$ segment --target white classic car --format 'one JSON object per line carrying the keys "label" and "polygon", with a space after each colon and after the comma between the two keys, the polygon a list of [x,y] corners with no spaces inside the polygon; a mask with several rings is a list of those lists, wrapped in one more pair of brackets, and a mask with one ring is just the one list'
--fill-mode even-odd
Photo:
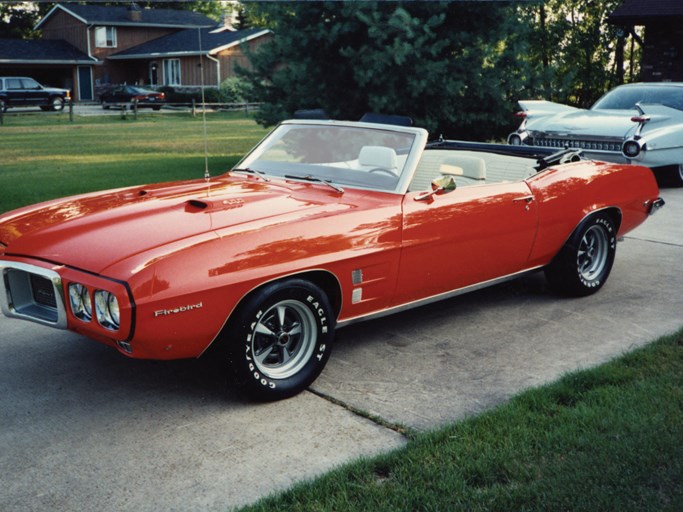
{"label": "white classic car", "polygon": [[564,148],[580,148],[588,158],[623,163],[636,163],[651,167],[662,181],[669,185],[683,186],[683,83],[640,83],[623,85],[612,89],[587,110],[542,100],[526,100],[518,102],[523,110],[515,114],[524,119],[518,129],[508,136],[508,144]]}

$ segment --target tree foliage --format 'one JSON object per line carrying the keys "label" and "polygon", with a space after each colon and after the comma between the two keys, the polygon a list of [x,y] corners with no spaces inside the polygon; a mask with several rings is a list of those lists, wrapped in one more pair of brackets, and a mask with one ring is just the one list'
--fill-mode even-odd
{"label": "tree foliage", "polygon": [[620,28],[607,23],[606,19],[619,5],[623,0],[545,0],[534,5],[520,8],[520,21],[529,28],[529,46],[525,61],[531,69],[527,89],[530,94],[555,101],[587,108],[608,89],[617,85],[619,74],[614,66],[614,57]]}
{"label": "tree foliage", "polygon": [[503,4],[409,2],[403,3],[385,2],[373,3],[299,3],[262,5],[276,37],[252,56],[253,71],[241,71],[252,83],[258,98],[267,103],[260,113],[260,122],[271,124],[291,115],[296,109],[322,107],[334,118],[357,119],[367,111],[405,114],[434,133],[444,132],[451,136],[490,137],[493,131],[502,133],[510,128],[511,97],[520,87],[521,76],[517,69],[517,35],[512,6]]}
{"label": "tree foliage", "polygon": [[272,124],[292,115],[296,109],[322,107],[334,118],[355,119],[367,111],[407,114],[435,135],[484,139],[504,135],[516,123],[510,115],[519,99],[542,98],[587,107],[618,80],[613,61],[618,28],[607,25],[606,18],[621,0],[539,0],[531,3],[509,2],[309,2],[248,5],[247,15],[267,23],[277,36],[252,57],[253,70],[241,72],[252,84],[258,100],[266,103],[258,119],[264,124]]}

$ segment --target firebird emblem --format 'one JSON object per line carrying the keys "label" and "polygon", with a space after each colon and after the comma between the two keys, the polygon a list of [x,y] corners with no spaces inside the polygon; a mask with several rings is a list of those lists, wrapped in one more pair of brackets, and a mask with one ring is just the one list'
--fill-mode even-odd
{"label": "firebird emblem", "polygon": [[182,313],[198,309],[203,307],[203,303],[201,302],[196,304],[192,305],[181,306],[173,309],[166,309],[158,310],[154,312],[154,317],[164,316]]}

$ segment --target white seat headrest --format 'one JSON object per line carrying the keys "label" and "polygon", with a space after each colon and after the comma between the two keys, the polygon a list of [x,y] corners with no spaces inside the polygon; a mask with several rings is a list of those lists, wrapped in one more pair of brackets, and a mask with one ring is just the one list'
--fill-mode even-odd
{"label": "white seat headrest", "polygon": [[358,159],[360,165],[369,167],[396,170],[397,168],[397,156],[395,151],[391,148],[380,146],[364,146],[361,150]]}

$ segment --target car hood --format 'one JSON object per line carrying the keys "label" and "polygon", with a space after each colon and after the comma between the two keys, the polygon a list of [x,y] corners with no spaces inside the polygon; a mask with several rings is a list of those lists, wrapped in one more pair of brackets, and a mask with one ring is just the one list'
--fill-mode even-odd
{"label": "car hood", "polygon": [[228,176],[207,183],[201,180],[116,190],[63,199],[17,210],[0,217],[0,241],[7,246],[6,255],[30,257],[70,266],[91,272],[101,274],[109,267],[134,255],[170,244],[185,241],[191,243],[219,237],[218,231],[245,224],[281,222],[284,215],[293,220],[320,212],[351,207],[340,203],[339,196],[334,190],[308,184],[275,180],[268,182],[253,177]]}
{"label": "car hood", "polygon": [[66,94],[70,90],[66,89],[50,87],[43,87],[43,91],[45,91],[51,93],[55,93]]}
{"label": "car hood", "polygon": [[527,117],[526,130],[545,133],[552,136],[561,136],[571,135],[578,138],[589,137],[601,137],[622,139],[634,134],[638,124],[630,119],[639,113],[637,111],[611,110],[569,110],[556,114],[535,116],[531,111]]}

